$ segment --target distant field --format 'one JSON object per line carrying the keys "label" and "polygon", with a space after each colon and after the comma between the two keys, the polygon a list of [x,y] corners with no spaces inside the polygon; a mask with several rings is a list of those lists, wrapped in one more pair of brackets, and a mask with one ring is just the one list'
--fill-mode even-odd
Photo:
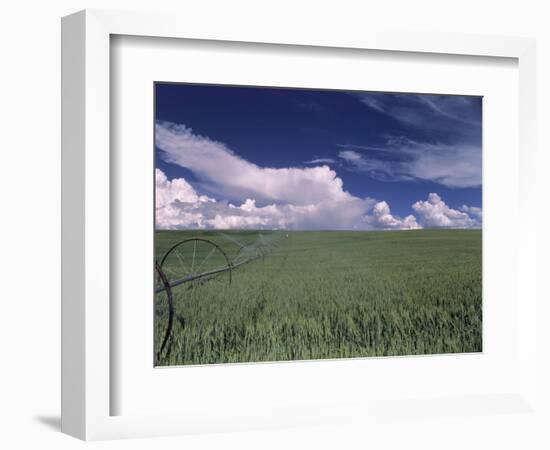
{"label": "distant field", "polygon": [[[172,245],[189,237],[204,237],[217,243],[231,257],[235,257],[239,248],[235,241],[246,244],[257,242],[261,233],[263,239],[273,243],[273,252],[234,270],[232,284],[228,284],[224,273],[215,282],[196,283],[191,289],[184,284],[173,288],[177,313],[170,356],[161,365],[200,364],[426,354],[457,352],[478,352],[482,350],[482,238],[480,230],[417,230],[373,232],[287,232],[234,231],[221,233],[214,231],[162,231],[157,233],[157,259]],[[162,294],[156,298],[155,337],[158,346],[166,327],[167,307]],[[177,276],[179,260],[173,259],[165,262],[166,272]]]}

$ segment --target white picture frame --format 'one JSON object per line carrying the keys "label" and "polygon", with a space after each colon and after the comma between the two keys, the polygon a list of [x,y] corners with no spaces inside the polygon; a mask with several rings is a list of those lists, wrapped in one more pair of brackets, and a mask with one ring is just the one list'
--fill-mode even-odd
{"label": "white picture frame", "polygon": [[[62,125],[62,211],[62,430],[66,433],[87,440],[157,436],[191,433],[256,429],[274,427],[347,422],[364,423],[379,416],[391,417],[392,406],[383,402],[331,405],[330,412],[315,404],[294,408],[276,407],[270,413],[258,414],[254,411],[231,418],[231,408],[222,408],[224,414],[190,413],[111,415],[113,389],[110,367],[113,357],[110,336],[114,333],[110,300],[113,290],[110,278],[111,250],[111,183],[117,175],[111,171],[109,150],[111,145],[110,120],[111,93],[110,88],[110,43],[112,35],[172,38],[264,44],[279,44],[338,49],[363,49],[383,51],[512,58],[518,61],[519,91],[519,152],[518,213],[525,219],[518,224],[517,259],[517,286],[521,293],[517,321],[520,369],[515,390],[485,397],[426,399],[408,406],[411,417],[419,410],[436,410],[444,416],[455,410],[463,414],[494,414],[507,409],[522,414],[536,414],[541,407],[536,401],[536,305],[535,272],[536,238],[527,225],[535,222],[534,191],[535,157],[535,44],[533,39],[426,33],[427,34],[352,30],[337,35],[308,33],[295,29],[278,30],[256,22],[235,30],[230,24],[217,24],[215,30],[183,17],[169,15],[87,10],[65,17],[62,23]],[[311,365],[309,371],[320,370]]]}

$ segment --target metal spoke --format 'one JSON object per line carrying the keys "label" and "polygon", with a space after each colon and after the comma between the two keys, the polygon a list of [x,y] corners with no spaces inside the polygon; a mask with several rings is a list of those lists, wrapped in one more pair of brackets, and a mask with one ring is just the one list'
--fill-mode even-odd
{"label": "metal spoke", "polygon": [[194,244],[193,251],[193,256],[191,268],[191,273],[194,273],[194,266],[195,262],[196,250],[197,240],[193,241],[193,246]]}
{"label": "metal spoke", "polygon": [[187,268],[183,262],[183,258],[180,255],[178,250],[174,250],[176,251],[174,252],[179,261],[180,264],[182,268],[185,272],[186,273],[190,273],[187,270]]}
{"label": "metal spoke", "polygon": [[164,272],[168,272],[172,275],[174,276],[178,276],[178,273],[176,271],[169,267],[164,267],[163,270]]}
{"label": "metal spoke", "polygon": [[199,265],[197,268],[197,272],[199,272],[202,266],[210,257],[216,250],[216,247],[213,247],[207,256],[203,260]]}

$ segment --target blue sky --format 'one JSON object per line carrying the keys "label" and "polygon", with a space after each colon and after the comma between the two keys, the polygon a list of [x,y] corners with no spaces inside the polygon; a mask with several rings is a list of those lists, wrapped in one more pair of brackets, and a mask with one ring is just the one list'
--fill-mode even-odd
{"label": "blue sky", "polygon": [[383,93],[157,83],[155,87],[157,194],[157,226],[164,228],[215,227],[357,229],[385,229],[431,227],[481,227],[482,192],[481,187],[482,103],[481,97]]}

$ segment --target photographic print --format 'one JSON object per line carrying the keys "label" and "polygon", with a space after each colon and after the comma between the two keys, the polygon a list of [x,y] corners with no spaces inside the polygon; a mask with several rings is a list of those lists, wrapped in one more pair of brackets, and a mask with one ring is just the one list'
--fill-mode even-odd
{"label": "photographic print", "polygon": [[154,274],[155,366],[169,366],[482,352],[482,98],[475,96],[188,84],[159,82],[155,84],[155,249]]}

